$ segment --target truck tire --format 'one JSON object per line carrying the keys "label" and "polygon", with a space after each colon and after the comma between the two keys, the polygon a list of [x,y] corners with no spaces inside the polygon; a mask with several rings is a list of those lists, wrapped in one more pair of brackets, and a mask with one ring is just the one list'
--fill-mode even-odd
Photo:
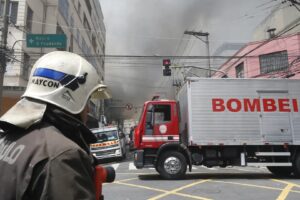
{"label": "truck tire", "polygon": [[167,151],[161,155],[158,161],[158,163],[156,168],[157,170],[164,179],[179,179],[183,178],[186,172],[187,168],[187,164],[186,159],[182,153],[174,151]]}
{"label": "truck tire", "polygon": [[273,174],[277,176],[290,176],[293,171],[293,168],[291,167],[282,167],[270,166],[266,168]]}

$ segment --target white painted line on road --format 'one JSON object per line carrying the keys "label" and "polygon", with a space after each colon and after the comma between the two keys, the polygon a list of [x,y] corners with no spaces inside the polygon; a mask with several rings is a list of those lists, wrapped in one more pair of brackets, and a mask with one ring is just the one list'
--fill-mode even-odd
{"label": "white painted line on road", "polygon": [[115,164],[110,165],[116,170],[119,166],[121,164],[117,163]]}
{"label": "white painted line on road", "polygon": [[137,170],[137,169],[133,163],[129,163],[129,170]]}

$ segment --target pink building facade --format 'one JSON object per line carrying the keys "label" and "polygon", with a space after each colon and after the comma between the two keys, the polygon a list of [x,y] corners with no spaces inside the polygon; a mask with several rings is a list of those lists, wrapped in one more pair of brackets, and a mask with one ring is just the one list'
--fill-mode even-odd
{"label": "pink building facade", "polygon": [[[242,48],[225,63],[218,70],[225,72],[228,78],[281,78],[300,79],[300,33],[288,35],[263,41],[249,43]],[[225,73],[217,72],[211,77],[226,77]]]}

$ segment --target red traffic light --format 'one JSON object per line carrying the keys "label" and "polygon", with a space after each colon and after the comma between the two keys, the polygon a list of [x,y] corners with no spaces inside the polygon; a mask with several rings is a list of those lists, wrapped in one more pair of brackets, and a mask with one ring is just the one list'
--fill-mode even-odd
{"label": "red traffic light", "polygon": [[171,63],[170,59],[163,59],[163,66],[170,66],[171,64]]}

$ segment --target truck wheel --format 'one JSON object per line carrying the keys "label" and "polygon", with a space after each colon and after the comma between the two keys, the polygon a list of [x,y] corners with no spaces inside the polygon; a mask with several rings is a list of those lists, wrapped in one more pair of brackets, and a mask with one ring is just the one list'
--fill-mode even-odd
{"label": "truck wheel", "polygon": [[157,169],[157,170],[163,178],[168,179],[178,179],[183,178],[186,172],[187,167],[187,163],[185,158],[184,155],[179,152],[172,151],[168,151],[168,152],[162,154],[162,155],[158,162]]}
{"label": "truck wheel", "polygon": [[272,173],[277,176],[290,176],[293,171],[293,168],[291,167],[282,167],[270,166],[266,168]]}

